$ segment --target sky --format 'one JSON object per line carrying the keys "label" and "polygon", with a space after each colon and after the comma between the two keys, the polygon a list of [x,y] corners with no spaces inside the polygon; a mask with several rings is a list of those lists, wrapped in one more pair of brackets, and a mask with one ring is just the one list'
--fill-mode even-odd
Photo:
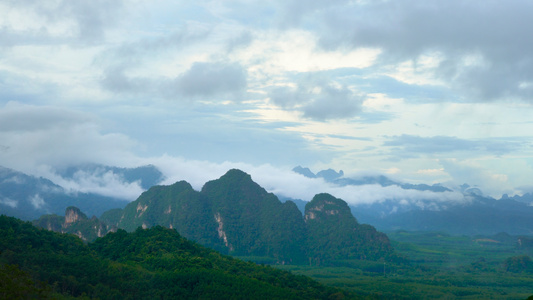
{"label": "sky", "polygon": [[[512,195],[533,192],[533,41],[531,37],[533,1],[460,0],[344,1],[285,1],[45,0],[0,0],[0,166],[62,181],[56,171],[69,166],[94,163],[125,167],[153,164],[162,170],[168,181],[187,180],[199,189],[207,181],[217,178],[230,168],[242,168],[268,190],[307,200],[320,189],[355,202],[370,202],[389,197],[420,199],[438,196],[374,186],[344,189],[294,174],[290,169],[301,164],[316,172],[328,168],[344,171],[346,177],[381,174],[402,182],[457,186],[467,183],[498,199],[504,192]],[[63,183],[81,190],[105,185],[103,178]],[[125,186],[132,198],[139,193],[138,187]],[[457,195],[446,195],[446,202]]]}

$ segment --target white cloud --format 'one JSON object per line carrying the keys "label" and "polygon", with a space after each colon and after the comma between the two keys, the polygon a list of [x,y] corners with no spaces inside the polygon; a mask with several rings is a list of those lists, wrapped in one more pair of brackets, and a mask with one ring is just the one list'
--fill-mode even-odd
{"label": "white cloud", "polygon": [[[525,186],[531,174],[531,102],[533,75],[532,43],[529,37],[531,3],[524,1],[449,1],[437,2],[417,1],[224,1],[220,2],[130,1],[39,1],[23,0],[0,2],[0,164],[33,174],[51,174],[55,168],[88,162],[134,167],[152,156],[171,178],[192,179],[196,187],[223,174],[231,164],[223,161],[243,161],[242,166],[254,171],[268,163],[283,171],[299,164],[343,169],[348,173],[365,170],[400,170],[394,175],[419,182],[445,180],[470,182],[496,194],[498,188],[513,191],[516,186]],[[79,190],[86,186],[109,193],[112,185],[131,196],[139,190],[134,186],[124,186],[119,179],[107,174],[83,174],[77,181],[63,183]],[[363,187],[350,192],[372,200],[374,187]],[[289,187],[266,178],[269,188],[289,192]],[[321,183],[297,182],[310,189],[314,186],[338,191]],[[445,167],[435,162],[439,159],[456,162]],[[405,198],[418,199],[426,195],[409,193]],[[113,184],[108,186],[99,180],[107,175]],[[393,190],[378,190],[377,195],[389,195]],[[209,169],[209,177],[203,174],[202,167]],[[310,196],[303,190],[293,195]],[[360,201],[349,195],[350,201]]]}
{"label": "white cloud", "polygon": [[302,175],[295,173],[288,168],[280,168],[268,164],[256,166],[248,164],[227,162],[220,164],[215,164],[204,161],[188,161],[181,158],[169,157],[168,156],[149,160],[163,172],[167,178],[164,183],[168,185],[181,180],[189,182],[198,191],[208,181],[217,179],[230,169],[235,168],[240,169],[251,175],[252,179],[268,191],[280,196],[309,201],[318,193],[329,193],[334,196],[342,199],[351,205],[369,204],[389,200],[397,201],[398,203],[423,205],[428,206],[432,203],[444,204],[449,203],[457,204],[467,201],[460,192],[442,192],[438,193],[429,191],[406,190],[396,186],[383,187],[379,185],[341,186],[326,182],[320,178],[308,178]]}
{"label": "white cloud", "polygon": [[250,69],[251,73],[265,73],[271,76],[278,76],[286,72],[310,72],[337,69],[338,68],[365,68],[371,66],[381,51],[369,48],[327,51],[319,48],[317,44],[317,37],[308,31],[302,30],[289,30],[284,32],[274,31],[262,31],[258,32],[253,41],[249,46],[233,53],[230,57],[243,61],[250,65]]}
{"label": "white cloud", "polygon": [[451,183],[457,186],[466,183],[472,186],[480,188],[484,194],[499,198],[502,194],[502,192],[513,191],[513,186],[508,181],[508,176],[505,174],[497,173],[492,170],[485,168],[476,161],[461,161],[454,159],[444,159],[439,161],[442,166],[444,171],[448,173],[453,179]]}
{"label": "white cloud", "polygon": [[75,193],[79,192],[86,193],[92,193],[132,201],[137,199],[144,190],[140,187],[140,182],[127,182],[121,175],[113,173],[112,171],[105,172],[104,170],[96,169],[90,172],[79,170],[70,178],[63,178],[52,170],[46,173],[41,173],[41,175],[48,178],[65,189],[68,193]]}
{"label": "white cloud", "polygon": [[51,166],[58,168],[91,162],[98,162],[106,164],[120,165],[129,161],[134,157],[131,152],[136,143],[122,134],[112,133],[102,133],[98,119],[90,114],[63,108],[26,105],[15,103],[9,103],[4,107],[0,109],[0,142],[2,146],[0,153],[0,165],[33,174],[37,172],[36,168],[40,166]]}
{"label": "white cloud", "polygon": [[44,200],[40,195],[36,194],[28,198],[29,201],[35,209],[39,209],[43,207],[46,204]]}
{"label": "white cloud", "polygon": [[8,198],[3,197],[5,198],[0,198],[0,204],[2,204],[8,206],[12,208],[16,208],[18,206],[18,202],[19,201]]}

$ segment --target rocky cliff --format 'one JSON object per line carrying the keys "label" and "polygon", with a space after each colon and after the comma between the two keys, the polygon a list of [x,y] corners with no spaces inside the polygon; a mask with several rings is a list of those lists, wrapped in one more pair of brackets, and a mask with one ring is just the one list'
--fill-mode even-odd
{"label": "rocky cliff", "polygon": [[99,237],[104,237],[109,231],[116,231],[116,227],[107,225],[99,220],[95,217],[89,219],[79,208],[70,206],[66,209],[64,217],[53,214],[43,215],[37,220],[33,221],[34,225],[45,229],[63,233],[70,233],[76,235],[85,241],[92,241]]}

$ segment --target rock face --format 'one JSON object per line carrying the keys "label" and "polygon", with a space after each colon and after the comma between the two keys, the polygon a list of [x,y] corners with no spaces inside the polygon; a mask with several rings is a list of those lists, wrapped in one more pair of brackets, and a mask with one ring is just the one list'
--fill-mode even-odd
{"label": "rock face", "polygon": [[86,215],[81,212],[79,208],[70,206],[66,209],[65,214],[65,219],[63,225],[63,227],[67,227],[71,225],[73,223],[77,222],[81,220],[85,220],[84,221],[88,219]]}
{"label": "rock face", "polygon": [[175,229],[186,238],[228,254],[242,256],[269,257],[280,263],[290,263],[295,264],[311,262],[319,263],[327,260],[352,258],[375,259],[386,257],[394,252],[386,235],[376,231],[372,226],[359,224],[351,213],[347,203],[328,194],[319,194],[306,207],[306,211],[303,217],[295,204],[290,201],[283,203],[273,194],[269,193],[252,180],[251,176],[239,170],[229,171],[219,179],[207,182],[199,192],[192,189],[191,185],[184,181],[178,182],[170,186],[155,186],[144,193],[135,201],[129,204],[122,210],[111,210],[100,218],[111,225],[131,231],[139,227],[150,227],[159,225]]}
{"label": "rock face", "polygon": [[116,227],[106,225],[106,224],[100,221],[95,217],[90,219],[76,207],[71,206],[66,209],[64,217],[53,214],[45,215],[41,216],[38,220],[33,221],[34,225],[45,229],[63,233],[70,233],[76,235],[85,241],[91,241],[99,237],[102,237],[111,231],[116,231]]}

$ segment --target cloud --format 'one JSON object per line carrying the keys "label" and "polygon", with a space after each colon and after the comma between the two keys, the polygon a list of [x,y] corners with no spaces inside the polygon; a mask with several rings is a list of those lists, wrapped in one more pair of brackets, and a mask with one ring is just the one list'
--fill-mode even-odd
{"label": "cloud", "polygon": [[[290,143],[282,143],[283,147],[264,138],[269,137],[278,141],[281,136],[269,134],[257,136],[257,131],[253,130],[249,132],[257,141],[247,136],[247,131],[224,135],[226,128],[216,125],[221,131],[215,132],[219,139],[196,137],[200,140],[209,140],[212,145],[195,143],[191,138],[183,139],[188,143],[193,143],[192,151],[214,151],[221,152],[221,162],[185,159],[178,156],[162,155],[142,158],[135,154],[135,143],[125,135],[114,133],[102,133],[99,125],[100,121],[90,114],[60,108],[40,107],[10,103],[0,110],[0,119],[6,122],[0,133],[0,139],[6,148],[0,153],[0,165],[50,179],[67,190],[73,192],[88,192],[134,200],[142,191],[138,183],[129,183],[115,173],[98,170],[91,172],[78,172],[71,179],[58,176],[57,169],[88,163],[100,163],[108,165],[133,166],[152,164],[159,168],[167,178],[166,185],[181,180],[187,180],[197,189],[201,188],[205,182],[218,178],[232,168],[239,168],[251,174],[254,180],[269,191],[283,196],[302,199],[308,201],[317,193],[327,192],[354,205],[382,201],[390,199],[407,203],[459,201],[463,199],[453,193],[433,193],[426,191],[404,190],[398,187],[384,187],[372,185],[340,187],[319,179],[309,179],[290,171],[291,167],[281,168],[266,164],[252,164],[237,161],[253,161],[242,154],[248,152],[251,158],[264,156],[279,162],[285,157],[286,163],[290,164],[306,155],[299,145],[290,147]],[[239,152],[232,156],[224,154],[244,145],[248,147],[246,152]],[[39,198],[34,198],[35,206],[40,204]],[[221,145],[229,144],[228,149],[221,149]],[[288,152],[293,153],[290,159],[286,159]],[[17,123],[18,119],[31,121]],[[228,157],[233,158],[235,162],[228,161]],[[243,141],[234,141],[237,136]]]}
{"label": "cloud", "polygon": [[173,79],[165,77],[155,78],[150,78],[142,76],[128,74],[130,67],[126,65],[115,65],[106,69],[100,83],[104,88],[115,93],[131,94],[132,95],[156,97],[186,102],[194,99],[224,101],[228,100],[235,101],[242,99],[247,87],[247,74],[245,69],[237,63],[209,62],[196,62],[187,70]]}
{"label": "cloud", "polygon": [[57,167],[94,162],[98,162],[106,164],[120,164],[132,158],[131,151],[135,145],[134,141],[124,135],[116,133],[102,133],[98,119],[90,114],[68,109],[45,106],[26,105],[12,102],[0,108],[0,143],[2,147],[0,153],[0,165],[33,174],[37,172],[38,166],[52,166]]}
{"label": "cloud", "polygon": [[39,209],[45,205],[46,204],[44,200],[40,195],[36,194],[28,198],[29,201],[35,209]]}
{"label": "cloud", "polygon": [[25,132],[42,130],[43,131],[68,126],[75,122],[78,122],[82,123],[91,121],[90,117],[81,113],[67,110],[62,108],[48,107],[45,108],[41,107],[26,105],[22,105],[15,102],[9,102],[0,112],[0,132]]}
{"label": "cloud", "polygon": [[465,1],[456,0],[441,2],[430,2],[417,0],[399,1],[370,1],[335,3],[328,5],[317,1],[308,8],[290,9],[295,4],[286,4],[293,17],[293,26],[298,26],[315,31],[320,37],[320,44],[325,49],[357,48],[366,47],[376,48],[383,50],[378,60],[381,65],[397,64],[406,61],[417,61],[421,58],[428,55],[439,61],[433,73],[436,78],[442,79],[454,89],[463,93],[462,101],[485,101],[510,98],[528,100],[533,92],[531,84],[533,80],[533,42],[526,38],[533,23],[528,13],[533,9],[533,3],[517,0],[504,3],[497,1]]}
{"label": "cloud", "polygon": [[81,43],[90,44],[103,39],[107,31],[114,26],[124,10],[123,4],[121,0],[106,1],[102,0],[90,1],[72,1],[64,0],[49,2],[26,0],[20,1],[9,1],[2,3],[3,9],[10,17],[3,17],[0,26],[4,28],[3,35],[12,36],[6,45],[10,46],[39,43]]}
{"label": "cloud", "polygon": [[[400,168],[402,176],[445,176],[448,172],[415,173],[419,170],[440,170],[434,158],[454,157],[461,161],[483,158],[498,166],[493,173],[508,175],[510,180],[525,185],[531,171],[511,165],[511,160],[529,161],[530,103],[497,100],[533,100],[533,42],[527,38],[533,21],[529,16],[533,4],[525,1],[414,1],[266,1],[175,2],[69,1],[65,0],[47,1],[20,0],[0,2],[0,164],[36,174],[47,168],[89,162],[117,165],[135,165],[140,157],[178,157],[221,164],[225,161],[241,161],[258,165],[268,162],[281,166],[305,165],[380,170]],[[97,189],[101,184],[89,178],[85,182]],[[386,100],[376,102],[375,94]],[[487,161],[482,168],[492,169]]]}
{"label": "cloud", "polygon": [[3,204],[12,208],[16,208],[18,205],[18,200],[15,200],[8,198],[3,197],[5,198],[0,198],[0,204]]}
{"label": "cloud", "polygon": [[512,191],[513,187],[509,184],[507,175],[497,173],[492,170],[486,168],[473,161],[466,161],[454,159],[442,159],[438,161],[445,171],[453,178],[451,183],[457,186],[466,183],[472,186],[481,188],[484,193],[492,196],[498,198],[502,195],[502,191]]}
{"label": "cloud", "polygon": [[282,28],[288,28],[292,27],[297,26],[301,23],[306,21],[305,18],[308,15],[323,11],[325,9],[329,10],[336,7],[345,5],[350,2],[346,0],[315,0],[302,2],[297,0],[290,0],[288,1],[280,1],[282,4],[279,10],[279,26]]}
{"label": "cloud", "polygon": [[246,86],[246,71],[239,63],[209,62],[196,62],[187,71],[176,78],[175,83],[176,90],[181,94],[188,97],[208,97],[217,94],[226,94],[237,95],[245,90]]}
{"label": "cloud", "polygon": [[186,180],[198,191],[208,181],[217,179],[232,168],[240,169],[251,175],[252,179],[268,191],[280,196],[309,201],[317,194],[326,192],[344,200],[351,205],[369,204],[389,200],[396,202],[400,205],[414,205],[430,207],[461,203],[467,201],[460,192],[442,192],[438,193],[429,191],[407,190],[403,189],[398,186],[391,186],[383,187],[378,185],[341,186],[326,182],[321,178],[308,178],[290,170],[273,166],[269,164],[257,165],[235,162],[227,162],[216,164],[210,162],[189,160],[169,156],[149,159],[168,177],[163,184],[171,184],[180,180]]}
{"label": "cloud", "polygon": [[136,39],[120,41],[117,46],[107,48],[95,58],[95,63],[105,65],[126,65],[130,67],[142,64],[145,60],[161,60],[161,57],[170,60],[173,55],[186,49],[193,47],[206,39],[211,35],[213,30],[212,26],[207,25],[200,23],[186,23],[168,32],[158,32],[157,34],[145,36],[135,36]]}
{"label": "cloud", "polygon": [[272,103],[286,109],[290,109],[300,111],[304,117],[315,120],[322,121],[333,119],[349,119],[361,112],[362,106],[365,96],[355,93],[347,87],[343,86],[339,86],[332,83],[327,84],[319,83],[314,84],[304,83],[295,88],[289,87],[275,87],[270,91],[269,96]]}
{"label": "cloud", "polygon": [[111,171],[106,171],[97,168],[91,171],[78,170],[73,174],[72,178],[65,178],[57,174],[54,169],[49,169],[45,172],[41,172],[41,175],[53,181],[54,183],[59,185],[69,193],[91,193],[132,201],[138,198],[144,190],[140,187],[140,182],[127,182],[122,176]]}
{"label": "cloud", "polygon": [[102,87],[112,92],[117,93],[140,94],[138,93],[147,94],[150,92],[154,92],[155,85],[154,87],[155,82],[147,78],[139,77],[131,77],[126,74],[128,67],[124,65],[115,65],[108,68],[104,71],[103,77],[100,82]]}
{"label": "cloud", "polygon": [[443,136],[425,137],[403,134],[405,135],[389,137],[382,145],[391,148],[390,153],[396,156],[414,156],[424,154],[430,155],[457,152],[469,152],[477,156],[481,153],[496,155],[501,155],[510,153],[519,150],[524,144],[513,138],[505,139],[493,139],[489,138],[468,140],[455,137]]}
{"label": "cloud", "polygon": [[229,53],[236,50],[237,49],[245,47],[250,45],[253,40],[253,35],[249,30],[245,30],[238,35],[234,37],[229,39],[227,43],[227,52]]}
{"label": "cloud", "polygon": [[[72,179],[64,179],[55,172],[60,169],[90,163],[99,163],[109,165],[136,165],[137,157],[134,153],[136,143],[127,136],[116,133],[103,133],[101,126],[102,121],[91,114],[68,109],[55,107],[26,105],[14,102],[10,102],[0,109],[0,166],[4,166],[36,176],[48,178],[65,189],[69,192],[76,192],[95,193],[103,195],[132,200],[138,197],[142,190],[137,182],[129,183],[119,176],[110,172],[106,173],[96,170],[92,173],[78,171]],[[46,204],[43,198],[36,194],[27,199],[37,209],[42,207]],[[17,203],[6,200],[1,203],[12,206]]]}

